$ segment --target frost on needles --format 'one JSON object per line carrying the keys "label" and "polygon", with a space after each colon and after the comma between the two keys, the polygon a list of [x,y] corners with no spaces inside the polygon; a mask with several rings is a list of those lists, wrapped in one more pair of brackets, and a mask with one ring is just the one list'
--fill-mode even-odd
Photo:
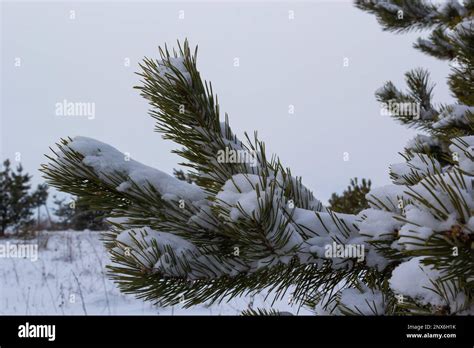
{"label": "frost on needles", "polygon": [[[452,105],[434,105],[429,73],[418,68],[406,74],[408,92],[402,92],[389,81],[375,94],[380,103],[417,103],[419,115],[389,113],[396,120],[423,133],[408,143],[403,154],[405,161],[389,167],[393,185],[372,189],[367,196],[371,206],[356,215],[333,212],[322,204],[276,156],[267,156],[264,144],[255,133],[240,140],[231,130],[227,115],[223,119],[211,84],[202,80],[196,64],[197,49],[192,52],[187,41],[171,53],[166,47],[160,50],[161,60],[145,58],[141,66],[139,91],[150,103],[150,114],[156,121],[156,131],[181,146],[177,152],[183,159],[193,183],[186,182],[137,162],[107,144],[84,137],[68,138],[60,141],[42,170],[51,185],[86,200],[92,207],[109,212],[110,230],[104,236],[112,261],[108,271],[122,291],[164,305],[182,303],[186,306],[222,300],[266,290],[274,301],[290,291],[294,303],[312,308],[319,314],[473,314],[474,167],[473,96],[474,46],[473,1],[451,1],[441,6],[422,1],[360,1],[355,6],[375,15],[385,30],[400,32],[416,29],[428,29],[432,35],[417,42],[415,48],[436,57],[454,62],[447,82],[458,102]],[[363,257],[327,253],[328,247],[336,244],[344,248],[356,245],[364,251]],[[223,150],[249,155],[253,162],[217,160]]]}

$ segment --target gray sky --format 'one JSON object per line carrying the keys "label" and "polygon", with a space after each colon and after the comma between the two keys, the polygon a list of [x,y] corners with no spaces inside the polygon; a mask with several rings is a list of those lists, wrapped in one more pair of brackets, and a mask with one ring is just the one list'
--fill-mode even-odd
{"label": "gray sky", "polygon": [[[419,34],[399,35],[383,32],[374,17],[356,9],[350,1],[284,2],[134,2],[2,2],[1,124],[1,158],[14,158],[20,152],[23,166],[33,175],[35,184],[42,181],[37,170],[49,147],[62,137],[80,135],[92,137],[110,144],[137,160],[171,173],[181,158],[169,152],[176,146],[153,131],[154,122],[147,114],[148,105],[132,87],[138,83],[138,63],[144,56],[158,57],[157,46],[166,43],[173,45],[177,39],[188,38],[193,46],[199,44],[198,66],[204,79],[211,81],[220,101],[221,111],[229,113],[232,128],[239,136],[257,129],[269,152],[278,154],[284,163],[325,202],[333,191],[341,192],[352,177],[369,177],[376,186],[389,184],[388,164],[403,161],[397,154],[415,133],[382,115],[373,93],[387,80],[392,80],[397,86],[404,87],[403,74],[412,68],[424,67],[430,70],[434,81],[438,83],[435,92],[436,102],[452,101],[445,82],[449,69],[448,65],[413,50],[412,43]],[[95,119],[55,115],[56,103],[64,101],[95,103]],[[349,152],[349,161],[343,161],[343,152]],[[294,20],[289,19],[289,10],[294,11]],[[289,105],[294,105],[294,114],[289,114]],[[240,66],[234,67],[235,58],[239,59]],[[348,66],[344,67],[344,58],[348,58]],[[73,10],[76,19],[70,19]],[[128,57],[130,66],[124,64]]]}

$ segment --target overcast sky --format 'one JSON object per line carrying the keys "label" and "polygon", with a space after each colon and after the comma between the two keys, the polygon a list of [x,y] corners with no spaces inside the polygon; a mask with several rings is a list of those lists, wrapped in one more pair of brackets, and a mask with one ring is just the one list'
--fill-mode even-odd
{"label": "overcast sky", "polygon": [[[20,152],[22,165],[33,175],[35,184],[41,182],[39,168],[49,147],[62,137],[81,135],[96,138],[129,153],[132,158],[170,173],[181,159],[169,152],[176,146],[153,131],[154,122],[147,114],[148,105],[132,87],[140,82],[134,73],[143,56],[158,57],[157,46],[166,43],[171,46],[179,39],[189,38],[191,45],[199,45],[198,66],[204,79],[212,81],[223,112],[228,112],[233,130],[239,135],[256,130],[266,143],[269,152],[278,154],[284,163],[325,202],[332,192],[341,192],[353,177],[370,177],[375,186],[389,184],[388,165],[403,160],[397,153],[415,133],[382,115],[373,94],[385,81],[392,80],[397,86],[404,87],[403,74],[412,68],[424,67],[430,70],[437,85],[435,92],[436,102],[452,101],[445,82],[449,66],[414,50],[411,45],[419,33],[400,35],[383,32],[373,16],[356,9],[350,1],[232,3],[219,1],[208,2],[41,2],[2,3],[1,124],[1,158],[13,158]],[[95,118],[56,116],[56,103],[64,101],[95,103]],[[289,105],[294,105],[294,114],[289,113]],[[344,152],[349,153],[349,160],[344,162]]]}

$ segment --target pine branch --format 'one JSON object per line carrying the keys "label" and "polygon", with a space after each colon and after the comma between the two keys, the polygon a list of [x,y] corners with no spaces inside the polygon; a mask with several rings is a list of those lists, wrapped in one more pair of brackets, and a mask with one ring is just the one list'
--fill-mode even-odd
{"label": "pine branch", "polygon": [[423,0],[362,0],[355,0],[356,7],[369,13],[374,14],[384,30],[398,32],[404,32],[412,30],[417,30],[426,29],[439,24],[443,21],[442,20],[435,5]]}
{"label": "pine branch", "polygon": [[[210,86],[201,80],[195,58],[186,41],[172,57],[167,48],[160,50],[162,61],[145,59],[142,69],[143,85],[139,89],[152,105],[150,113],[157,121],[157,130],[184,147],[178,152],[195,171],[192,175],[197,185],[188,183],[134,161],[110,146],[91,139],[81,138],[62,140],[42,169],[45,177],[52,186],[79,197],[93,208],[110,212],[109,220],[113,227],[103,238],[112,256],[111,275],[122,290],[162,304],[173,304],[184,296],[186,306],[208,301],[213,302],[268,288],[276,299],[294,286],[296,299],[300,299],[323,286],[328,293],[343,280],[355,277],[365,269],[364,262],[357,264],[352,260],[331,260],[311,250],[314,245],[321,250],[325,244],[334,241],[344,244],[357,235],[353,216],[328,212],[302,183],[301,178],[294,178],[275,155],[267,159],[264,143],[255,134],[252,141],[247,135],[245,145],[231,132],[228,121],[219,122],[219,108]],[[218,152],[225,149],[255,154],[255,167],[246,163],[218,160]]]}

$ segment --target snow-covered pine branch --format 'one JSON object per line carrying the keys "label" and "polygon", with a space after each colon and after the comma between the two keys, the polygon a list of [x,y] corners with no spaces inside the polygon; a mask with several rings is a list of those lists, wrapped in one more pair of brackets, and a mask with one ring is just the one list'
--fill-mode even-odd
{"label": "snow-covered pine branch", "polygon": [[[91,206],[110,212],[111,229],[104,238],[114,263],[109,268],[112,277],[123,291],[166,305],[180,302],[187,306],[209,301],[218,301],[266,289],[277,299],[291,289],[293,302],[313,306],[318,312],[348,314],[461,313],[472,310],[472,244],[474,232],[473,153],[472,118],[468,118],[472,105],[434,108],[427,73],[418,70],[406,75],[410,93],[404,94],[388,83],[377,95],[380,101],[416,102],[424,114],[416,122],[425,122],[423,129],[432,131],[407,144],[404,164],[393,165],[390,172],[395,185],[372,189],[367,196],[371,207],[355,215],[330,212],[275,156],[267,157],[264,143],[255,135],[243,142],[232,133],[227,116],[221,121],[219,105],[210,83],[202,82],[196,63],[196,50],[192,54],[187,41],[171,55],[167,49],[160,49],[161,60],[146,58],[141,66],[142,85],[138,88],[151,105],[150,114],[157,122],[156,130],[183,147],[175,152],[183,157],[195,184],[184,182],[132,160],[109,145],[84,137],[62,140],[42,170],[51,185],[89,201]],[[438,9],[416,1],[417,8],[398,1],[410,13],[408,26],[423,27],[442,20],[427,13]],[[369,1],[371,11],[393,12],[395,1]],[[219,157],[223,154],[238,154],[251,161]],[[419,281],[411,286],[410,279],[414,274]],[[472,95],[463,93],[464,100],[472,100]],[[463,132],[453,131],[461,123]]]}
{"label": "snow-covered pine branch", "polygon": [[[146,59],[143,67],[144,86],[140,91],[151,103],[150,114],[158,120],[157,130],[185,147],[179,152],[195,170],[196,185],[185,183],[155,169],[142,165],[111,147],[95,140],[81,137],[61,141],[57,155],[42,169],[52,185],[79,196],[85,196],[94,206],[111,212],[111,219],[114,227],[107,239],[114,261],[125,268],[114,268],[121,287],[126,291],[145,291],[149,284],[140,285],[136,278],[152,277],[157,282],[168,283],[166,291],[159,290],[147,296],[170,304],[183,297],[192,304],[204,290],[206,299],[216,300],[226,295],[275,285],[275,277],[282,275],[282,268],[291,268],[288,276],[276,280],[284,292],[293,282],[295,269],[311,266],[320,281],[330,274],[334,286],[342,277],[333,276],[332,269],[354,269],[353,260],[324,258],[324,246],[333,242],[347,243],[357,235],[353,216],[333,213],[326,210],[307,188],[284,167],[276,157],[267,161],[264,144],[255,136],[252,142],[248,136],[246,145],[232,134],[227,120],[220,122],[219,110],[211,91],[201,80],[196,67],[196,60],[186,43],[173,58],[167,50],[161,50],[161,61]],[[218,161],[218,152],[223,150],[252,152],[256,157],[256,165]],[[121,278],[124,271],[130,268],[137,270],[133,277]],[[180,291],[170,292],[172,282]],[[313,288],[316,284],[307,283],[306,287]],[[241,279],[254,274],[253,279]]]}

